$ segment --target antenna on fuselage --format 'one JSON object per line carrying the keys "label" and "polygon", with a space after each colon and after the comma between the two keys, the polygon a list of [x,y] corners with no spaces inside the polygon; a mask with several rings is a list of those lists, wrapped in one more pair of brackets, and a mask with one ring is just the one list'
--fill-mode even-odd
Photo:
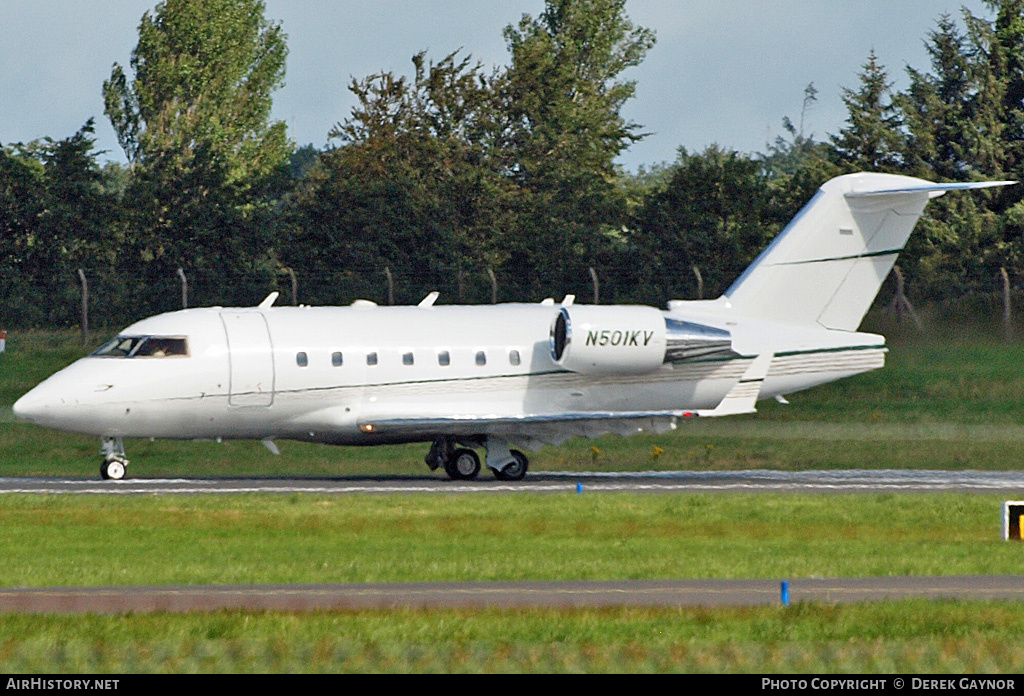
{"label": "antenna on fuselage", "polygon": [[258,306],[259,309],[267,309],[271,308],[279,296],[279,292],[275,291],[269,294]]}
{"label": "antenna on fuselage", "polygon": [[418,307],[425,308],[432,307],[440,295],[438,291],[431,291],[418,305]]}

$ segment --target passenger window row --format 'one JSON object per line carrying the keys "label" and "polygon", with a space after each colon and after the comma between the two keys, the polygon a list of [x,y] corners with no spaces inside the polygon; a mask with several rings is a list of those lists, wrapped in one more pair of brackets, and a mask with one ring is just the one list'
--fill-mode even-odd
{"label": "passenger window row", "polygon": [[[451,366],[451,356],[449,350],[439,350],[437,354],[438,366]],[[520,352],[516,349],[509,349],[508,354],[509,365],[519,366],[521,362]],[[296,364],[300,367],[309,367],[309,358],[307,352],[301,351],[296,354]],[[331,354],[331,364],[335,367],[341,367],[345,364],[342,352],[336,351]],[[475,363],[481,367],[487,364],[487,353],[483,349],[475,353]],[[414,352],[409,351],[402,353],[402,365],[411,366],[415,364]],[[366,365],[375,367],[378,363],[378,355],[376,351],[366,353]]]}

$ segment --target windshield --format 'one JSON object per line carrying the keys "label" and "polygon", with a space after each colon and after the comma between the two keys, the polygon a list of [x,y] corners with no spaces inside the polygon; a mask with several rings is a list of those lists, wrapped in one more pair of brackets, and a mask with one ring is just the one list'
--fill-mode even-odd
{"label": "windshield", "polygon": [[158,358],[163,357],[188,357],[188,343],[186,337],[143,336],[119,336],[110,340],[95,351],[90,355],[98,357],[112,357],[125,358],[148,357]]}

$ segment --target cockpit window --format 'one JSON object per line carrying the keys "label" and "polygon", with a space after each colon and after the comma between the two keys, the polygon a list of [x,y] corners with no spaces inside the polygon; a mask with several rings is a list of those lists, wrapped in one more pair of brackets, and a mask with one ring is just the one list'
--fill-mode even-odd
{"label": "cockpit window", "polygon": [[145,338],[137,348],[131,353],[129,357],[183,357],[188,355],[187,339],[183,337],[159,337],[151,336]]}
{"label": "cockpit window", "polygon": [[108,342],[92,353],[92,356],[128,358],[145,357],[155,358],[168,357],[185,357],[189,355],[187,337],[141,336],[118,336]]}
{"label": "cockpit window", "polygon": [[94,356],[127,357],[141,341],[143,337],[136,337],[118,336],[108,341],[90,355]]}

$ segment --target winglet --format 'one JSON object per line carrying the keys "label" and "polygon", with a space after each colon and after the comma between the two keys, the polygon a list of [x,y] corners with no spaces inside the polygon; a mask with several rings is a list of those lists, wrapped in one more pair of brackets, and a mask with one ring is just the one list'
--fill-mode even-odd
{"label": "winglet", "polygon": [[707,410],[699,410],[698,414],[703,417],[715,417],[756,412],[756,402],[762,388],[764,380],[774,357],[774,353],[762,353],[755,358],[742,377],[725,396],[715,409]]}
{"label": "winglet", "polygon": [[273,306],[279,296],[279,292],[275,291],[269,294],[258,306],[259,309],[268,309]]}
{"label": "winglet", "polygon": [[432,307],[439,296],[439,291],[432,291],[419,302],[418,307],[425,308]]}

